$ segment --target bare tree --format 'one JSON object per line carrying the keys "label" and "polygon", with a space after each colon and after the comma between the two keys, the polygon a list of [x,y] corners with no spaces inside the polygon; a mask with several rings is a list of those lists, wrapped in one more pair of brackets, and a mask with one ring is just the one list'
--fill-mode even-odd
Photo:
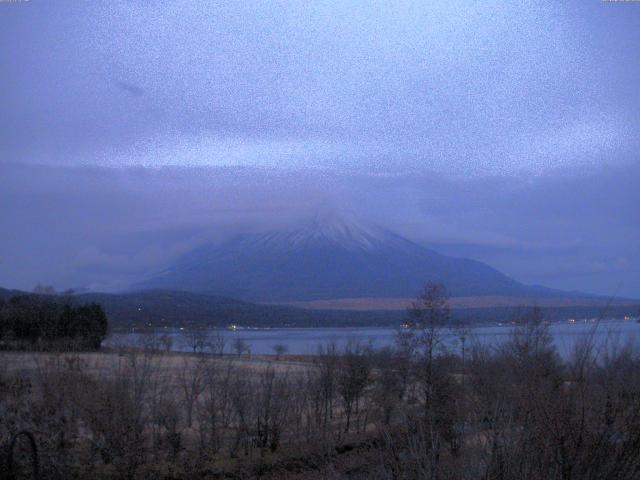
{"label": "bare tree", "polygon": [[159,342],[161,346],[166,352],[170,352],[172,348],[173,344],[173,339],[170,335],[164,334],[159,337]]}
{"label": "bare tree", "polygon": [[257,388],[255,430],[259,447],[264,448],[268,448],[273,452],[277,450],[280,444],[285,426],[288,424],[290,398],[291,394],[290,385],[286,374],[277,374],[270,365],[262,374]]}
{"label": "bare tree", "polygon": [[224,354],[225,347],[227,342],[227,339],[220,329],[216,329],[210,337],[210,347],[213,354],[221,356]]}
{"label": "bare tree", "polygon": [[231,427],[233,410],[231,400],[231,388],[233,379],[239,374],[231,361],[223,363],[210,359],[206,359],[203,363],[203,382],[202,401],[197,403],[198,413],[198,428],[200,439],[200,447],[202,452],[210,452],[217,453],[222,447],[224,433]]}
{"label": "bare tree", "polygon": [[233,348],[237,355],[241,356],[245,353],[251,354],[250,353],[250,347],[248,343],[242,338],[236,338],[233,342]]}
{"label": "bare tree", "polygon": [[276,360],[280,360],[281,356],[288,352],[288,346],[284,344],[280,343],[272,346],[272,348],[276,355]]}
{"label": "bare tree", "polygon": [[203,372],[204,366],[202,361],[198,359],[194,361],[192,358],[186,357],[182,359],[182,364],[178,373],[178,380],[180,391],[182,395],[183,403],[187,421],[186,422],[188,427],[192,427],[194,406],[203,390]]}
{"label": "bare tree", "polygon": [[327,434],[330,422],[333,418],[334,410],[334,404],[336,393],[336,381],[339,358],[335,342],[330,342],[326,346],[320,345],[318,349],[318,369],[315,373],[315,382],[318,394],[317,413],[316,418],[323,437]]}
{"label": "bare tree", "polygon": [[367,350],[357,342],[349,342],[339,364],[337,380],[338,390],[342,398],[346,417],[346,422],[345,431],[348,432],[350,428],[351,418],[354,410],[357,414],[361,397],[370,379],[370,360],[367,354]]}
{"label": "bare tree", "polygon": [[436,369],[436,356],[445,352],[445,343],[446,329],[450,323],[450,311],[446,289],[442,284],[428,283],[422,292],[410,306],[405,329],[398,335],[398,345],[414,358],[416,365],[416,377],[421,389],[424,414],[420,428],[428,449],[429,477],[438,478],[440,469],[441,447],[445,431],[448,435],[451,428],[450,410],[448,405],[450,385],[448,378]]}
{"label": "bare tree", "polygon": [[193,353],[202,353],[208,347],[209,343],[209,337],[208,332],[204,329],[191,329],[183,331],[183,335],[186,344],[190,347]]}
{"label": "bare tree", "polygon": [[[41,478],[161,478],[165,476],[193,479],[214,465],[220,474],[249,479],[262,474],[276,478],[271,459],[257,458],[277,450],[279,463],[293,457],[302,476],[326,472],[326,478],[342,478],[341,463],[335,461],[333,470],[325,467],[337,453],[353,447],[347,463],[358,462],[358,475],[377,479],[536,479],[567,480],[606,478],[633,480],[640,477],[640,359],[638,344],[611,341],[598,351],[590,334],[571,357],[563,360],[556,352],[547,325],[539,310],[519,312],[509,339],[501,346],[484,346],[468,341],[468,332],[453,328],[460,349],[445,350],[442,337],[448,334],[441,322],[415,321],[403,333],[409,347],[377,351],[353,342],[340,354],[334,345],[324,346],[308,365],[283,366],[275,363],[223,361],[212,356],[166,356],[154,338],[150,349],[102,354],[39,352],[26,355],[0,351],[0,465],[7,465],[8,446],[19,431],[31,432],[37,447]],[[13,457],[16,477],[24,473],[23,447],[16,445]],[[240,463],[223,461],[225,455],[246,457]],[[444,317],[425,310],[417,319]],[[344,431],[359,433],[356,440]]]}
{"label": "bare tree", "polygon": [[399,355],[399,353],[390,348],[386,348],[374,353],[372,357],[372,369],[374,370],[372,399],[379,412],[383,426],[389,426],[394,412],[401,409],[405,394],[407,381],[406,376],[407,367],[404,364],[405,358]]}

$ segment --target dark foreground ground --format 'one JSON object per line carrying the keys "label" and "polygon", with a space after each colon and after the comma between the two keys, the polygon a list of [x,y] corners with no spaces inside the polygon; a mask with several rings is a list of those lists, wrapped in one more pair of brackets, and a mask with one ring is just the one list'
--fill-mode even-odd
{"label": "dark foreground ground", "polygon": [[523,322],[500,348],[477,345],[460,330],[457,350],[444,351],[437,327],[406,331],[394,349],[375,351],[356,343],[339,352],[327,346],[314,357],[226,356],[170,353],[155,347],[94,353],[0,352],[0,479],[37,477],[44,479],[338,479],[585,479],[640,479],[640,355],[630,342],[595,349],[587,337],[570,358],[560,360],[544,322]]}

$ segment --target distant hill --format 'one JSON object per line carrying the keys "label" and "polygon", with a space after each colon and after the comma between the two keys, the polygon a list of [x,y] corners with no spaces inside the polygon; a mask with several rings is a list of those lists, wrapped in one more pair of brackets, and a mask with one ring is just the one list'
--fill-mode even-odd
{"label": "distant hill", "polygon": [[17,295],[27,294],[27,292],[24,292],[19,290],[15,290],[0,288],[0,299],[5,300]]}
{"label": "distant hill", "polygon": [[[257,304],[209,294],[164,290],[153,290],[119,294],[106,294],[102,293],[84,294],[74,297],[74,301],[83,303],[94,301],[103,306],[113,327],[118,328],[140,327],[187,326],[227,327],[233,324],[246,327],[323,327],[398,326],[406,317],[406,310],[353,310],[307,309],[288,306]],[[592,305],[552,306],[542,307],[545,318],[551,321],[561,321],[569,318],[620,317],[627,315],[637,315],[640,310],[640,302],[635,304],[615,305]],[[520,308],[515,306],[476,308],[452,308],[452,319],[474,323],[491,322],[509,322]]]}
{"label": "distant hill", "polygon": [[[256,304],[208,294],[165,290],[152,290],[122,294],[88,293],[77,295],[52,296],[55,300],[79,303],[96,302],[103,306],[108,317],[110,326],[115,329],[176,327],[187,326],[227,327],[233,324],[245,327],[319,327],[398,326],[405,318],[405,310],[314,310],[285,306]],[[589,317],[636,315],[640,312],[640,301],[632,305],[590,306],[579,305],[542,307],[545,318],[552,321]],[[477,308],[454,308],[451,313],[454,319],[473,323],[509,321],[519,308],[511,306]],[[0,298],[5,300],[16,295],[34,295],[28,292],[0,289]]]}
{"label": "distant hill", "polygon": [[[368,312],[326,311],[304,309],[287,306],[257,304],[209,294],[164,290],[152,290],[120,294],[100,293],[85,293],[77,295],[38,295],[48,296],[57,301],[78,304],[95,302],[103,306],[112,328],[151,328],[187,326],[227,327],[231,325],[258,327],[301,327],[390,325],[399,323],[403,317],[403,312],[388,312],[384,311]],[[36,295],[26,291],[0,289],[0,299],[5,300],[17,295]]]}
{"label": "distant hill", "polygon": [[395,313],[377,312],[324,312],[284,306],[257,304],[220,296],[200,293],[164,290],[152,290],[118,294],[95,293],[78,295],[75,300],[83,302],[93,301],[102,304],[112,323],[117,326],[184,326],[193,325],[217,327],[226,327],[232,324],[257,327],[282,326],[316,326],[372,324],[388,323],[389,317],[396,321],[401,317]]}
{"label": "distant hill", "polygon": [[445,256],[385,230],[367,226],[335,216],[316,219],[302,228],[286,231],[261,234],[243,235],[221,244],[205,245],[190,252],[178,260],[174,266],[150,277],[135,285],[136,289],[171,289],[212,293],[253,301],[280,303],[287,302],[355,298],[413,298],[428,281],[444,283],[451,295],[457,297],[488,296],[539,297],[567,296],[567,293],[542,287],[525,285],[481,262],[469,259]]}

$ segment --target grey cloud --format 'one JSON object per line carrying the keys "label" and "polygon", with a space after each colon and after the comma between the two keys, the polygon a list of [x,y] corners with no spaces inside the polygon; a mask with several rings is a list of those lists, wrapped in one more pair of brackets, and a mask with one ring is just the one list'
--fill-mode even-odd
{"label": "grey cloud", "polygon": [[640,91],[637,87],[640,9],[590,2],[560,4],[552,1],[521,3],[452,1],[379,5],[374,10],[359,2],[34,2],[1,11],[0,30],[2,75],[0,79],[0,284],[28,288],[36,282],[115,289],[203,240],[219,240],[238,231],[280,228],[311,214],[318,205],[345,205],[359,215],[448,253],[479,258],[526,282],[608,293],[621,281],[626,294],[639,296],[638,165]]}
{"label": "grey cloud", "polygon": [[[467,173],[543,172],[558,164],[577,165],[604,160],[610,162],[637,149],[638,126],[634,119],[640,100],[634,81],[639,68],[633,51],[618,45],[637,44],[639,32],[625,27],[625,15],[638,16],[640,12],[591,5],[571,6],[544,1],[535,6],[497,2],[413,2],[372,10],[356,2],[303,3],[203,2],[186,5],[158,2],[109,2],[102,4],[36,4],[9,12],[2,20],[1,39],[13,48],[3,56],[4,86],[0,98],[10,118],[0,121],[0,138],[11,161],[68,164],[223,165],[227,163],[270,166],[314,164],[323,167],[403,170],[408,167]],[[145,94],[136,102],[114,92],[109,78],[127,94]],[[619,27],[605,28],[603,20]]]}
{"label": "grey cloud", "polygon": [[636,205],[640,203],[640,193],[635,187],[640,176],[640,167],[633,165],[614,168],[602,167],[567,176],[556,175],[523,179],[502,177],[470,179],[451,178],[441,174],[383,175],[325,170],[291,170],[255,168],[130,168],[126,169],[28,166],[4,164],[0,184],[0,229],[11,233],[0,240],[1,251],[5,252],[0,273],[0,284],[29,287],[38,282],[54,283],[62,287],[87,284],[107,288],[124,287],[141,275],[169,266],[177,255],[204,242],[219,241],[238,233],[287,228],[312,216],[320,208],[346,209],[367,222],[378,224],[445,253],[483,260],[524,281],[559,287],[609,293],[621,282],[624,295],[640,295],[640,225]]}

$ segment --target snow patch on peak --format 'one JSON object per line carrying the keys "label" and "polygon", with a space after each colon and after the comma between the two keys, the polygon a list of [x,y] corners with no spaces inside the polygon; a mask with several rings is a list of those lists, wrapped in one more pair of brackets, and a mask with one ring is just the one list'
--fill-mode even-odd
{"label": "snow patch on peak", "polygon": [[352,216],[341,213],[331,212],[316,215],[313,220],[302,227],[290,231],[287,236],[290,243],[295,246],[311,243],[327,243],[336,244],[347,248],[372,249],[382,241],[383,231],[376,227],[364,224]]}

